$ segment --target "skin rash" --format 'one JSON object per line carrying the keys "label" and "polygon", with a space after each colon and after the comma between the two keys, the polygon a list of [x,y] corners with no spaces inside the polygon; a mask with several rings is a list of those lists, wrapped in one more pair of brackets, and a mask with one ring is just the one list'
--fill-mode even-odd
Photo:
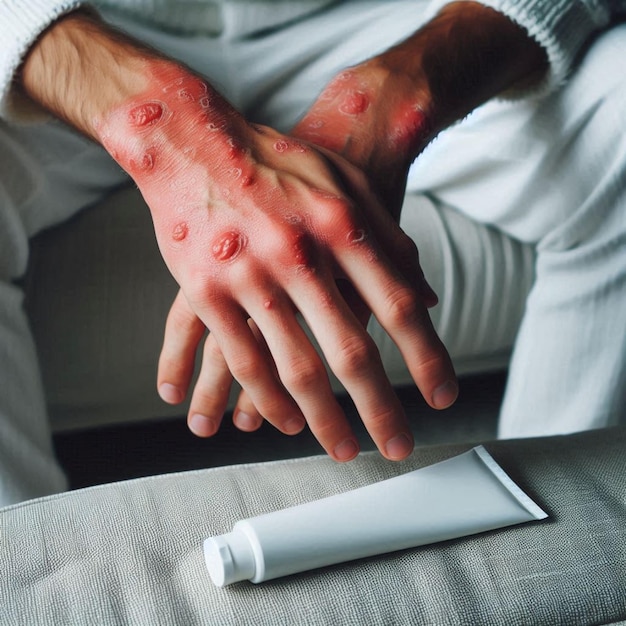
{"label": "skin rash", "polygon": [[[265,175],[262,162],[264,154],[256,154],[250,136],[264,136],[266,129],[244,124],[226,101],[206,83],[165,63],[152,63],[149,89],[108,113],[95,125],[100,139],[113,156],[134,178],[152,210],[160,246],[169,265],[181,261],[192,251],[215,267],[236,259],[255,242],[264,227],[262,213],[276,215],[275,178]],[[287,235],[277,260],[281,266],[290,265],[296,270],[315,265],[316,249],[315,240],[296,229]],[[331,229],[325,229],[324,238],[333,239],[330,245],[356,245],[366,241],[365,230],[360,224],[342,223],[340,217]],[[369,98],[359,91],[349,93],[338,107],[338,115],[360,115],[369,107]],[[275,158],[284,159],[309,152],[301,142],[280,137],[271,143]],[[339,199],[334,193],[312,188],[310,192],[325,200],[322,204],[331,205]],[[210,242],[206,242],[207,217],[214,235]],[[254,204],[263,208],[263,212],[250,210]],[[293,216],[284,215],[283,222],[294,221]],[[202,145],[201,152],[193,146]],[[295,221],[303,222],[300,214]]]}
{"label": "skin rash", "polygon": [[[208,370],[190,410],[209,417],[213,434],[223,411],[229,373],[238,371],[252,407],[286,432],[289,418],[303,424],[303,415],[326,450],[344,461],[359,451],[353,433],[333,395],[322,363],[294,317],[297,308],[305,317],[332,369],[347,389],[378,447],[390,458],[405,458],[412,446],[409,427],[374,349],[335,282],[346,277],[398,346],[418,386],[430,404],[442,409],[455,399],[453,367],[429,322],[412,282],[420,273],[417,253],[391,219],[399,216],[406,171],[411,162],[434,134],[519,79],[540,73],[546,56],[523,31],[492,10],[470,2],[455,2],[446,7],[431,23],[379,57],[339,74],[288,137],[266,127],[249,125],[209,84],[80,11],[69,15],[44,33],[24,64],[21,76],[24,88],[34,100],[101,143],[136,182],[150,208],[162,256],[180,286],[187,319],[196,315],[193,336],[182,342],[195,348],[206,326],[218,350],[205,352]],[[185,390],[195,350],[171,351],[158,380]],[[247,322],[254,319],[273,357],[264,358]],[[179,338],[189,332],[189,325],[169,331]],[[273,364],[291,397],[271,373]],[[303,378],[292,375],[304,362]]]}

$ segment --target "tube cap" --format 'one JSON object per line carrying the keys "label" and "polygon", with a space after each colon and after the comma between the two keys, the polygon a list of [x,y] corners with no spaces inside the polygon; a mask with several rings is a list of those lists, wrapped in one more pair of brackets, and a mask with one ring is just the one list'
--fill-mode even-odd
{"label": "tube cap", "polygon": [[204,542],[204,556],[207,569],[213,582],[216,586],[221,587],[240,581],[253,578],[255,574],[256,568],[254,553],[248,539],[243,533],[234,531],[226,534],[208,538]]}

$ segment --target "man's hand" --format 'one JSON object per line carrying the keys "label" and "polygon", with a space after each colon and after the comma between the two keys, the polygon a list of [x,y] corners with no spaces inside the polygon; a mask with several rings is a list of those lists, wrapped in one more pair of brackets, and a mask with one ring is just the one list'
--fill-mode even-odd
{"label": "man's hand", "polygon": [[[294,136],[339,154],[365,173],[367,192],[362,184],[344,176],[344,183],[357,197],[375,194],[392,218],[398,221],[409,165],[438,132],[499,92],[537,79],[546,65],[545,53],[521,29],[497,12],[472,2],[458,2],[447,6],[440,15],[410,38],[380,56],[340,73],[328,86],[292,132]],[[390,219],[382,224],[378,215],[376,234],[389,259],[414,286],[427,306],[435,305],[436,298],[423,278],[417,259],[417,252],[406,242],[406,238]],[[195,407],[222,399],[218,409],[209,409],[218,415],[225,407],[224,385],[229,375],[210,335],[205,348],[204,366],[192,400],[190,426],[200,434],[212,434],[213,428],[207,430],[194,420]],[[179,297],[172,308],[160,370],[160,378],[175,370],[174,364],[192,360],[198,338],[189,342],[190,312],[183,300]],[[238,401],[232,418],[242,430],[252,430],[260,426],[263,419],[244,389]],[[351,292],[346,298],[364,324],[370,312]],[[185,390],[191,375],[189,371],[179,377],[173,376]],[[448,399],[454,399],[456,390],[452,382],[448,387]],[[182,326],[176,320],[188,320]]]}
{"label": "man's hand", "polygon": [[[182,289],[180,300],[198,320],[190,322],[192,338],[200,335],[199,321],[211,331],[205,354],[208,364],[218,353],[263,416],[285,432],[297,432],[306,422],[327,452],[339,461],[353,458],[359,450],[356,440],[333,394],[322,361],[298,322],[296,309],[306,321],[329,364],[352,397],[377,447],[390,459],[405,458],[413,447],[410,427],[383,369],[376,347],[338,289],[336,280],[347,279],[400,348],[417,384],[428,401],[438,408],[450,404],[456,395],[455,377],[448,355],[431,326],[421,294],[388,257],[374,235],[388,215],[370,194],[358,171],[334,157],[273,130],[248,124],[209,84],[180,65],[163,58],[88,17],[77,14],[65,18],[47,32],[27,57],[22,76],[23,89],[36,101],[101,143],[135,180],[150,208],[162,256]],[[176,385],[161,391],[175,401]]]}

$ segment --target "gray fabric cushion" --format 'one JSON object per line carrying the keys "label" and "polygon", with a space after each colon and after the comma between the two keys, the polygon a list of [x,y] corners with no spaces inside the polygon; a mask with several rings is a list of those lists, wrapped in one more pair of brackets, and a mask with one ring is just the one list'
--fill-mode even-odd
{"label": "gray fabric cushion", "polygon": [[235,520],[347,490],[447,458],[470,447],[460,446],[421,448],[407,462],[389,463],[375,453],[364,454],[350,464],[340,465],[324,457],[206,470],[112,484],[37,500],[0,510],[0,624],[58,624],[274,624],[614,624],[626,618],[626,429],[617,429],[564,437],[490,443],[486,447],[511,476],[551,515],[549,519],[445,543],[335,566],[257,585],[244,582],[220,590],[211,583],[202,560],[202,539],[230,530]]}

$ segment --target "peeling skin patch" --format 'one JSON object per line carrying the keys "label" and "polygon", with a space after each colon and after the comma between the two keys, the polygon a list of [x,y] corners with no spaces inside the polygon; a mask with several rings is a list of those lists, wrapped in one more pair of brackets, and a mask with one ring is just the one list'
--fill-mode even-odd
{"label": "peeling skin patch", "polygon": [[194,97],[188,89],[182,88],[178,90],[177,95],[178,99],[184,102],[189,102],[193,101]]}
{"label": "peeling skin patch", "polygon": [[155,157],[152,151],[147,151],[144,155],[141,162],[141,168],[146,171],[153,169],[155,161]]}
{"label": "peeling skin patch", "polygon": [[172,232],[172,239],[175,241],[182,241],[187,237],[188,233],[188,226],[186,222],[183,222],[176,224]]}
{"label": "peeling skin patch", "polygon": [[229,231],[219,236],[213,245],[212,250],[212,254],[217,261],[224,262],[234,259],[241,251],[245,244],[245,239],[241,234],[235,231]]}
{"label": "peeling skin patch", "polygon": [[227,138],[227,153],[229,158],[232,159],[243,156],[245,152],[244,148],[231,137]]}
{"label": "peeling skin patch", "polygon": [[281,140],[276,141],[274,144],[274,148],[277,152],[281,153],[287,151],[289,148],[289,143],[286,141],[281,139]]}
{"label": "peeling skin patch", "polygon": [[367,234],[364,229],[355,229],[348,232],[347,239],[348,243],[353,244],[360,243],[366,240]]}
{"label": "peeling skin patch", "polygon": [[211,122],[207,123],[206,128],[208,130],[211,132],[220,132],[225,130],[227,125],[225,121],[220,121],[222,122],[214,123],[216,122]]}
{"label": "peeling skin patch", "polygon": [[143,103],[132,108],[129,113],[129,121],[132,126],[139,128],[156,124],[164,115],[164,104],[157,101],[152,101],[150,102]]}

